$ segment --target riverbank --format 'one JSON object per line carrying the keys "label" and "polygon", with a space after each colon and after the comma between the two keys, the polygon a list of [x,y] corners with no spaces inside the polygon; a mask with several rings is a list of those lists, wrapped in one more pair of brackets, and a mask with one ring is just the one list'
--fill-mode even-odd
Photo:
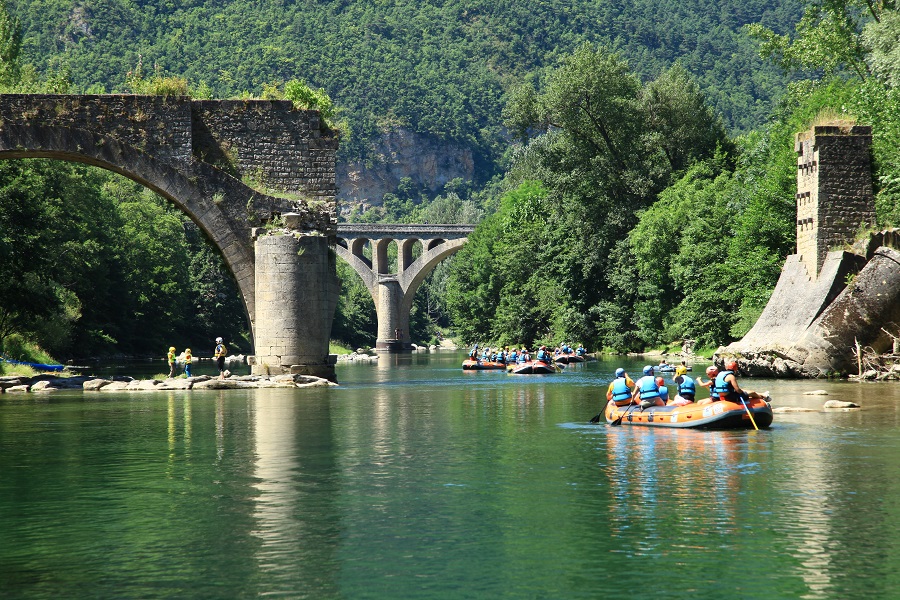
{"label": "riverbank", "polygon": [[129,377],[102,378],[90,376],[60,377],[49,375],[40,375],[31,377],[17,376],[0,377],[0,393],[45,393],[68,390],[76,390],[106,392],[197,390],[251,389],[270,388],[302,388],[335,386],[336,384],[326,379],[312,376],[287,374],[269,377],[252,375],[242,376],[231,376],[224,379],[203,375],[187,378],[181,377],[161,379],[136,379]]}

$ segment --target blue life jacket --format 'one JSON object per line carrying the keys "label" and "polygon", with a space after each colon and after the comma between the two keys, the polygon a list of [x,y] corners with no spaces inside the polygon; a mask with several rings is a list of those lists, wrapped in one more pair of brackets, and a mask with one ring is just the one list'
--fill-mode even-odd
{"label": "blue life jacket", "polygon": [[718,373],[712,387],[712,392],[715,392],[717,396],[721,397],[730,395],[735,393],[733,385],[729,382],[725,381],[726,376],[734,372],[726,370]]}
{"label": "blue life jacket", "polygon": [[547,352],[543,350],[539,350],[535,358],[539,361],[549,362],[550,361],[550,357],[548,353]]}
{"label": "blue life jacket", "polygon": [[678,393],[683,396],[688,395],[695,396],[696,392],[696,388],[694,380],[686,375],[682,375],[682,380],[678,388]]}
{"label": "blue life jacket", "polygon": [[516,362],[518,357],[518,355],[517,351],[511,351],[507,359],[511,362]]}
{"label": "blue life jacket", "polygon": [[640,396],[641,400],[652,398],[659,398],[660,396],[659,386],[656,384],[655,377],[651,376],[646,376],[641,379]]}
{"label": "blue life jacket", "polygon": [[625,377],[620,377],[615,379],[614,378],[612,390],[612,401],[619,402],[631,398],[632,394],[632,390],[628,387],[627,382]]}

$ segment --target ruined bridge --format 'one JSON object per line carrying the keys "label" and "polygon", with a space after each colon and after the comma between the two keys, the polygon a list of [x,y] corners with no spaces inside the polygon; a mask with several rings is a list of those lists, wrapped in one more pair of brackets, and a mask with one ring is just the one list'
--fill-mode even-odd
{"label": "ruined bridge", "polygon": [[305,373],[334,378],[334,368],[327,351],[339,287],[331,248],[335,240],[335,156],[338,144],[336,135],[322,124],[318,111],[295,110],[291,102],[258,100],[210,101],[178,97],[123,95],[0,95],[0,159],[48,158],[96,165],[135,180],[173,203],[195,222],[217,248],[237,282],[254,336],[253,373]]}
{"label": "ruined bridge", "polygon": [[759,319],[744,338],[717,351],[717,358],[735,357],[742,372],[757,375],[784,377],[814,377],[853,373],[860,369],[854,351],[857,345],[881,352],[892,350],[893,338],[900,335],[900,230],[875,231],[876,210],[872,183],[871,126],[815,125],[811,130],[796,134],[797,170],[796,217],[796,253],[787,257],[779,281]]}
{"label": "ruined bridge", "polygon": [[[337,227],[336,254],[346,262],[359,274],[375,302],[378,325],[376,347],[378,351],[401,352],[410,349],[409,319],[414,295],[421,283],[440,261],[456,252],[463,246],[474,229],[474,225],[382,224],[342,224]],[[397,246],[397,263],[395,272],[390,265],[388,249],[393,242]],[[414,249],[420,250],[419,256],[414,256]],[[365,256],[367,247],[371,257]]]}

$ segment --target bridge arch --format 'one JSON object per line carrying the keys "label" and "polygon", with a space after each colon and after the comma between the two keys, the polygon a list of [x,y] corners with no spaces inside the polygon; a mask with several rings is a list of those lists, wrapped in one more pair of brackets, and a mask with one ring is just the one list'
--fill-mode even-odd
{"label": "bridge arch", "polygon": [[[221,254],[227,267],[236,280],[252,327],[255,303],[254,262],[252,245],[248,231],[245,240],[241,231],[233,225],[234,217],[216,203],[214,199],[230,195],[253,197],[254,191],[236,180],[230,185],[218,185],[213,193],[197,182],[218,178],[212,167],[200,163],[194,166],[198,176],[192,179],[173,168],[134,148],[108,137],[85,131],[67,132],[65,136],[49,127],[26,127],[5,125],[0,130],[0,160],[43,158],[87,164],[117,173],[139,183],[171,202],[193,221],[212,242]],[[22,145],[24,140],[34,141],[34,144]]]}
{"label": "bridge arch", "polygon": [[[394,352],[410,350],[409,322],[414,296],[423,281],[439,262],[458,251],[467,242],[467,237],[474,229],[474,225],[380,225],[342,224],[337,226],[336,254],[353,268],[365,284],[375,304],[378,323],[376,350]],[[397,244],[398,259],[396,273],[390,272],[387,250],[392,242]],[[365,258],[364,251],[367,244],[372,246],[372,260]],[[421,253],[414,259],[413,250],[417,243],[421,245]]]}
{"label": "bridge arch", "polygon": [[[336,138],[322,128],[317,111],[296,111],[288,101],[195,101],[185,97],[117,95],[87,96],[0,94],[0,160],[44,158],[88,164],[115,172],[141,184],[171,202],[190,218],[216,247],[236,280],[251,328],[258,361],[253,372],[304,372],[333,377],[333,364],[328,355],[328,342],[338,286],[328,245],[334,243]],[[279,230],[289,234],[293,244],[266,244],[261,256],[259,243],[277,220]],[[278,196],[263,192],[254,187],[279,188]],[[244,183],[240,177],[252,177],[254,188]],[[271,323],[259,328],[260,315]],[[310,319],[311,306],[319,313]],[[285,262],[297,263],[285,271]],[[315,331],[305,323],[317,322]],[[258,255],[266,259],[258,265]]]}

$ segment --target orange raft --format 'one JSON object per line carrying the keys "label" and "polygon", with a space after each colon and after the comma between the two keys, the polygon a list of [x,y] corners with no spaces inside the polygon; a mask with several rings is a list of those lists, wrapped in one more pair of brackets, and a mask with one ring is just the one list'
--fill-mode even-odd
{"label": "orange raft", "polygon": [[[723,400],[701,405],[694,403],[683,406],[650,407],[642,411],[638,405],[616,406],[613,402],[608,403],[605,412],[607,423],[611,423],[622,415],[621,424],[676,428],[719,429],[744,429],[753,428],[753,424],[743,404]],[[745,401],[759,429],[769,427],[773,420],[773,413],[770,404],[761,398]]]}
{"label": "orange raft", "polygon": [[462,364],[462,370],[504,370],[508,367],[505,363],[490,361],[485,361],[470,359],[465,359]]}

